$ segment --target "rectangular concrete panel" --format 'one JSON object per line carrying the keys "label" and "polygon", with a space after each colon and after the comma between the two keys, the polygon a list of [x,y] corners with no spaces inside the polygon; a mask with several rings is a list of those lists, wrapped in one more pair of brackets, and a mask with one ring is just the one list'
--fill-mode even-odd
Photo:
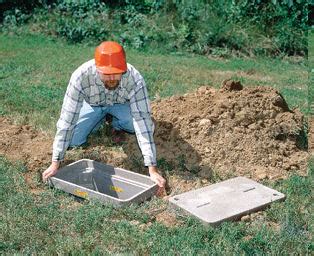
{"label": "rectangular concrete panel", "polygon": [[154,195],[158,188],[157,184],[152,181],[150,177],[119,168],[118,168],[88,159],[82,159],[60,169],[57,174],[49,179],[52,186],[82,198],[89,199],[95,199],[105,203],[110,203],[121,206],[127,205],[131,203],[137,203],[142,202]]}
{"label": "rectangular concrete panel", "polygon": [[189,214],[193,215],[206,224],[209,224],[214,226],[219,224],[224,221],[234,219],[263,208],[275,201],[284,199],[285,195],[277,191],[267,187],[252,180],[244,177],[237,177],[219,183],[171,197],[169,200],[174,207],[181,208]]}

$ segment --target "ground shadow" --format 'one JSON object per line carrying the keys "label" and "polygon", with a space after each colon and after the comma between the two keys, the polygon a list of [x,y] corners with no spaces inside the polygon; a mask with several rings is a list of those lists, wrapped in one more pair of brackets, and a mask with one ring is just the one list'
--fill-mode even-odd
{"label": "ground shadow", "polygon": [[[155,127],[154,140],[156,145],[157,157],[157,164],[159,171],[161,171],[164,177],[167,178],[171,175],[176,175],[185,180],[195,179],[203,167],[200,165],[201,161],[201,157],[195,148],[191,146],[188,142],[181,137],[179,130],[174,127],[172,123],[163,121],[158,121],[154,120]],[[136,140],[135,134],[132,139],[122,146],[124,151],[127,155],[124,165],[129,166],[131,170],[145,174],[149,173],[143,165],[143,158]],[[168,186],[167,191],[171,190]]]}
{"label": "ground shadow", "polygon": [[[157,153],[157,160],[159,167],[165,170],[169,170],[175,168],[181,171],[188,171],[196,174],[200,169],[200,165],[201,157],[197,151],[185,140],[180,136],[180,132],[174,127],[172,123],[163,121],[158,121],[154,120],[155,128],[154,137]],[[102,145],[117,147],[122,147],[125,154],[127,154],[129,160],[133,160],[136,167],[143,166],[143,159],[136,138],[135,134],[131,134],[127,133],[127,138],[125,143],[114,143],[111,139],[110,129],[108,126],[104,126],[98,133],[92,135],[94,139],[89,140],[89,144],[84,147],[85,148]],[[139,157],[140,159],[140,163],[135,163]]]}
{"label": "ground shadow", "polygon": [[[154,139],[157,152],[157,163],[158,169],[166,179],[173,175],[179,176],[183,180],[194,180],[195,178],[199,178],[199,174],[204,168],[200,165],[201,161],[201,157],[195,148],[180,136],[180,131],[174,127],[172,123],[163,121],[153,120],[155,125]],[[127,134],[125,142],[117,144],[112,141],[110,132],[111,127],[105,124],[95,133],[90,135],[87,144],[79,150],[77,151],[77,155],[71,156],[67,153],[68,156],[65,161],[66,163],[73,162],[74,159],[88,158],[97,161],[109,164],[146,175],[148,174],[148,169],[144,166],[143,157],[139,148],[135,134]],[[102,151],[100,146],[105,146],[110,149],[107,151]],[[121,148],[123,150],[122,154],[118,153]],[[212,173],[208,173],[208,177],[209,179]],[[171,189],[167,186],[168,193]],[[112,152],[108,152],[111,148]],[[206,168],[210,172],[210,168]]]}

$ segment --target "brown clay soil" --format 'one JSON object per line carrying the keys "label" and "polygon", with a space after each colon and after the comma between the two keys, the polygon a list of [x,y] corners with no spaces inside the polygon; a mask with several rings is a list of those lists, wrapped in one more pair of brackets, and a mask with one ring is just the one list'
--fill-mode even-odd
{"label": "brown clay soil", "polygon": [[[152,110],[156,125],[155,140],[158,151],[158,156],[188,171],[196,173],[199,177],[210,178],[216,174],[220,176],[230,176],[243,175],[258,180],[266,178],[273,179],[285,178],[294,171],[300,174],[306,174],[308,154],[304,128],[304,118],[301,112],[296,109],[292,111],[288,107],[283,97],[274,89],[268,87],[242,88],[241,84],[231,81],[225,81],[221,89],[217,90],[210,87],[201,87],[194,93],[173,97],[152,103]],[[131,148],[127,151],[137,151],[134,141]]]}
{"label": "brown clay soil", "polygon": [[[176,96],[152,102],[152,111],[155,124],[155,140],[160,168],[168,182],[168,194],[175,194],[204,186],[220,179],[242,175],[256,180],[269,179],[275,180],[285,178],[293,172],[306,176],[307,168],[307,162],[309,155],[304,137],[304,117],[298,109],[290,110],[282,96],[275,89],[267,87],[249,87],[243,88],[240,83],[232,81],[225,81],[220,89],[216,89],[209,87],[201,87],[197,91],[181,96]],[[25,164],[28,170],[25,174],[26,183],[34,193],[39,189],[38,180],[42,171],[49,166],[51,156],[52,138],[26,125],[15,125],[6,118],[0,117],[0,155],[4,155],[11,160],[20,160]],[[142,166],[141,155],[134,135],[128,135],[126,143],[121,146],[113,145],[109,137],[100,132],[97,136],[90,136],[90,146],[84,149],[71,150],[67,154],[64,164],[83,158],[88,158],[104,162],[135,171],[148,173]]]}

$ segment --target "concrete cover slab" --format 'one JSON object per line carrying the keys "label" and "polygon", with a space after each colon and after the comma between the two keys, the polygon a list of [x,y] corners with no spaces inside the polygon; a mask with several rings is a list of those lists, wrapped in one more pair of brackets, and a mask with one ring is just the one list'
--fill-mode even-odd
{"label": "concrete cover slab", "polygon": [[285,195],[277,191],[267,187],[252,180],[244,177],[237,177],[219,183],[171,197],[169,200],[173,206],[184,209],[188,213],[193,215],[206,224],[217,225],[224,221],[239,217],[263,208],[275,201],[284,199]]}

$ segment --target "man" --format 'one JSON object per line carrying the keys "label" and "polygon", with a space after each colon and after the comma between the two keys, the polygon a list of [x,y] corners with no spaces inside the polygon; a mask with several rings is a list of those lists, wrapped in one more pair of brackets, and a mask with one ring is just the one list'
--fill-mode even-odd
{"label": "man", "polygon": [[156,165],[156,149],[153,138],[154,125],[151,119],[151,113],[147,90],[145,82],[140,73],[131,65],[126,62],[125,53],[123,48],[120,44],[111,41],[107,41],[100,44],[95,51],[95,58],[83,64],[72,74],[64,99],[60,117],[57,123],[57,130],[53,145],[53,149],[52,162],[48,169],[43,172],[43,180],[46,181],[48,177],[52,176],[57,173],[60,163],[63,158],[68,147],[79,146],[85,143],[89,134],[99,128],[107,114],[112,115],[112,125],[115,131],[126,131],[130,133],[135,133],[144,159],[144,163],[148,168],[151,179],[157,183],[159,187],[159,193],[164,190],[165,180],[158,172]]}

